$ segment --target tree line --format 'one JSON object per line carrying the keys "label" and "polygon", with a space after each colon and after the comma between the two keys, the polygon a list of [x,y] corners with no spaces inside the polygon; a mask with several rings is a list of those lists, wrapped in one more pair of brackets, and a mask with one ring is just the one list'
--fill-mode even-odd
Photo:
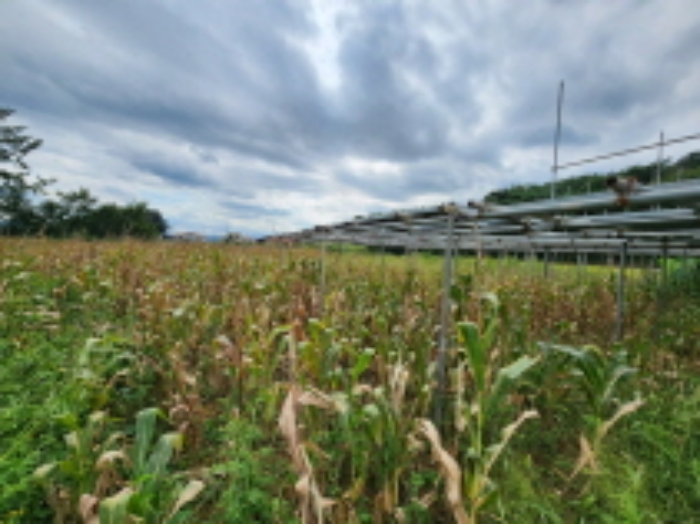
{"label": "tree line", "polygon": [[[606,179],[613,175],[619,178],[625,178],[632,177],[642,184],[654,184],[658,173],[661,182],[669,182],[688,179],[700,178],[700,152],[692,152],[673,162],[665,159],[660,166],[656,163],[637,165],[613,172],[607,173],[594,173],[563,179],[556,182],[556,194],[560,197],[572,196],[607,190]],[[487,202],[500,205],[507,205],[546,199],[550,198],[551,192],[551,184],[546,182],[541,184],[517,185],[504,189],[491,192],[484,198]]]}
{"label": "tree line", "polygon": [[55,181],[31,174],[25,157],[41,146],[42,140],[26,135],[24,126],[15,126],[5,123],[14,111],[0,108],[0,233],[17,236],[42,235],[53,237],[80,236],[90,238],[103,238],[127,236],[142,238],[155,238],[163,236],[169,227],[159,211],[151,208],[144,202],[136,202],[123,205],[112,203],[101,203],[87,189],[81,188],[75,191],[59,192],[52,196],[47,195],[47,188]]}

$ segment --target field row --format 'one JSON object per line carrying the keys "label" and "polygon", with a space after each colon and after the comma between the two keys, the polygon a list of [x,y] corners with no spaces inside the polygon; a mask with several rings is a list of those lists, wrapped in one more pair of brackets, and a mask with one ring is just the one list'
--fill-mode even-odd
{"label": "field row", "polygon": [[161,243],[14,240],[1,240],[0,385],[0,492],[0,522],[104,522],[308,522],[688,522],[700,501],[696,450],[699,396],[694,372],[700,336],[700,301],[688,291],[697,282],[697,270],[689,265],[672,266],[663,284],[658,270],[646,268],[629,271],[625,339],[615,343],[616,268],[558,264],[546,279],[538,262],[458,258],[450,296],[445,377],[438,374],[443,260],[429,255],[404,256],[297,249]]}

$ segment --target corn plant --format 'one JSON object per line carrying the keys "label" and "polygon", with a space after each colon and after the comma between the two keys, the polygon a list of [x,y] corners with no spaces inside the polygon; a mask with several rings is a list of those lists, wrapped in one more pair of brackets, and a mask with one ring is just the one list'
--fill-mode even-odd
{"label": "corn plant", "polygon": [[419,431],[429,442],[435,459],[439,464],[446,483],[446,497],[456,520],[462,524],[475,524],[497,493],[492,471],[516,432],[525,421],[538,415],[534,410],[522,411],[514,421],[501,429],[499,441],[491,442],[491,436],[503,412],[502,408],[505,398],[526,372],[538,362],[527,354],[508,364],[499,362],[499,353],[496,346],[499,320],[498,313],[499,304],[494,294],[486,294],[481,296],[486,307],[483,329],[474,322],[460,322],[458,326],[462,346],[456,366],[455,416],[456,442],[460,451],[461,463],[444,448],[437,428],[430,420],[420,420]]}
{"label": "corn plant", "polygon": [[115,447],[120,445],[125,435],[119,432],[107,434],[107,416],[105,412],[100,411],[90,414],[84,427],[77,427],[65,435],[65,442],[69,452],[67,457],[60,461],[45,464],[35,470],[34,477],[45,491],[47,503],[52,507],[57,522],[69,522],[72,517],[77,514],[79,500],[83,494],[94,492],[96,497],[101,497],[114,488],[113,482],[118,480],[116,476],[101,470],[98,466],[106,460],[112,462],[126,458],[121,451],[115,451]]}
{"label": "corn plant", "polygon": [[[584,470],[594,473],[598,473],[599,468],[597,463],[603,440],[612,428],[621,419],[639,409],[644,403],[639,397],[625,401],[620,400],[619,387],[624,379],[637,373],[636,369],[628,365],[626,352],[620,351],[607,358],[596,346],[585,346],[580,348],[558,345],[544,345],[545,350],[562,356],[562,363],[567,369],[569,378],[584,394],[587,403],[586,426],[579,437],[580,447],[580,456],[569,478],[573,479]],[[549,355],[555,359],[558,355]]]}
{"label": "corn plant", "polygon": [[[451,292],[456,344],[448,346],[449,370],[443,419],[437,426],[426,420],[433,388],[434,346],[440,299],[440,258],[430,255],[383,258],[363,252],[326,254],[322,298],[317,250],[130,242],[51,242],[28,239],[0,239],[0,353],[7,365],[0,388],[0,500],[0,522],[48,518],[35,485],[19,486],[39,464],[51,462],[37,472],[58,522],[195,521],[217,524],[226,518],[287,522],[294,506],[306,520],[338,523],[478,521],[618,521],[599,491],[615,482],[611,450],[623,452],[625,467],[639,477],[639,500],[653,492],[654,515],[690,522],[698,465],[693,466],[695,425],[686,427],[687,437],[663,426],[665,413],[696,389],[697,307],[677,295],[672,314],[654,319],[653,289],[635,290],[636,273],[630,269],[626,354],[609,347],[609,328],[614,318],[614,293],[609,269],[589,269],[584,275],[561,264],[547,281],[539,264],[481,259],[479,274],[463,277]],[[648,435],[648,451],[659,434],[667,451],[686,441],[687,451],[673,460],[668,452],[646,453],[630,442],[640,426]],[[223,430],[233,418],[263,436],[245,443]],[[648,408],[623,428],[617,426],[639,407],[635,389],[641,389],[657,416],[651,421]],[[56,426],[60,416],[72,434],[64,446]],[[149,404],[168,411],[168,427],[156,411],[139,412]],[[256,511],[273,499],[280,501],[280,511]],[[533,341],[545,339],[562,346],[536,349]],[[237,479],[258,491],[237,492]],[[290,463],[289,475],[275,476],[281,464]],[[476,294],[491,288],[500,299]],[[651,325],[657,325],[658,337],[650,343]],[[670,504],[688,507],[664,514]],[[182,462],[198,473],[177,470]],[[166,439],[160,429],[175,428]],[[472,261],[459,260],[462,270]]]}
{"label": "corn plant", "polygon": [[117,432],[107,435],[107,415],[103,411],[91,414],[86,425],[66,435],[69,455],[60,462],[47,464],[37,469],[33,477],[44,487],[48,502],[54,510],[55,520],[58,524],[70,522],[78,516],[88,523],[103,522],[121,524],[139,519],[148,523],[180,522],[178,515],[183,506],[195,498],[205,486],[200,480],[194,479],[185,484],[174,481],[167,469],[175,453],[182,449],[182,434],[175,432],[162,434],[156,441],[156,423],[161,411],[151,407],[137,413],[134,442],[128,446],[124,433]]}

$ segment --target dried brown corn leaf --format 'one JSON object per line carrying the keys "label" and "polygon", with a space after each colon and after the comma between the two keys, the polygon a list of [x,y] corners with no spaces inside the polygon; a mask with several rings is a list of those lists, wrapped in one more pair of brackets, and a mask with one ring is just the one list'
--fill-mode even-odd
{"label": "dried brown corn leaf", "polygon": [[420,433],[430,442],[433,456],[440,466],[446,483],[446,495],[447,499],[456,521],[459,524],[471,524],[471,520],[466,511],[464,505],[462,487],[462,473],[458,463],[442,446],[439,432],[431,421],[426,419],[422,419],[418,421]]}

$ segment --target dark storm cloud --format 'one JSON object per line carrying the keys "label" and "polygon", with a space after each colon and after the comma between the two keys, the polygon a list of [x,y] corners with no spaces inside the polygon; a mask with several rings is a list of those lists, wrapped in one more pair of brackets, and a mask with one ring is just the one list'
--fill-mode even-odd
{"label": "dark storm cloud", "polygon": [[343,75],[343,85],[340,96],[348,135],[354,150],[376,158],[410,160],[438,154],[445,147],[447,126],[440,113],[433,110],[419,91],[413,90],[403,73],[408,70],[423,78],[429,78],[436,61],[435,52],[430,42],[413,27],[409,27],[402,3],[366,3],[362,17],[344,20],[345,30],[338,59]]}
{"label": "dark storm cloud", "polygon": [[[507,134],[512,143],[520,144],[524,147],[553,146],[556,125],[554,121],[550,125],[537,127],[533,126],[529,126],[521,128],[515,127],[512,132]],[[561,139],[566,141],[567,144],[582,145],[589,145],[595,143],[595,136],[591,133],[586,133],[568,125],[563,125],[560,132]]]}
{"label": "dark storm cloud", "polygon": [[[189,22],[156,3],[132,2],[98,5],[92,2],[59,2],[73,23],[83,27],[87,34],[63,34],[52,27],[44,34],[33,37],[37,48],[50,46],[58,55],[56,60],[47,59],[30,47],[16,46],[16,55],[3,65],[9,81],[4,83],[3,92],[6,103],[72,119],[76,123],[86,120],[171,135],[204,145],[213,144],[229,147],[251,156],[298,167],[304,166],[303,147],[289,143],[292,136],[304,139],[323,117],[312,71],[302,52],[286,42],[304,27],[300,14],[278,2],[274,9],[261,3],[237,3],[240,10],[223,13],[216,29],[206,29],[200,12]],[[228,31],[239,40],[223,40]],[[260,24],[265,20],[265,31],[252,23]]]}
{"label": "dark storm cloud", "polygon": [[146,156],[139,153],[129,158],[129,163],[135,168],[143,171],[156,177],[163,182],[185,188],[199,188],[208,187],[237,198],[253,198],[260,190],[270,190],[286,192],[311,193],[318,190],[318,181],[309,177],[302,177],[296,174],[284,175],[270,170],[240,167],[236,168],[224,165],[217,165],[215,169],[207,173],[202,168],[210,163],[201,164],[184,162],[176,157],[160,156]]}
{"label": "dark storm cloud", "polygon": [[[462,200],[481,196],[473,193],[549,175],[559,80],[566,79],[562,140],[565,156],[572,157],[636,145],[663,128],[676,135],[698,131],[700,18],[692,0],[620,1],[610,5],[536,0],[519,9],[510,2],[359,0],[347,3],[321,0],[237,1],[227,2],[172,0],[97,2],[86,0],[7,0],[0,4],[0,104],[15,108],[44,140],[48,158],[40,167],[49,176],[87,178],[70,160],[80,156],[82,163],[103,162],[94,169],[115,182],[196,193],[217,208],[257,224],[270,214],[288,213],[289,223],[301,227],[328,217],[289,211],[303,199],[306,209],[345,210],[348,188],[371,204],[401,207],[423,196],[434,195],[436,200]],[[54,167],[56,158],[65,158],[63,172]]]}
{"label": "dark storm cloud", "polygon": [[161,181],[187,187],[205,187],[211,185],[212,180],[196,171],[178,162],[167,161],[160,161],[152,159],[142,158],[132,160],[131,165],[137,169],[144,171],[160,179]]}
{"label": "dark storm cloud", "polygon": [[394,202],[398,204],[426,195],[434,195],[445,200],[459,200],[464,191],[470,187],[473,183],[481,180],[482,176],[474,166],[454,166],[450,169],[445,169],[445,165],[435,165],[412,166],[396,174],[371,174],[347,171],[342,173],[340,177],[346,185],[371,197],[386,201],[388,203]]}
{"label": "dark storm cloud", "polygon": [[224,203],[223,202],[223,207],[230,211],[235,216],[240,219],[261,217],[261,216],[277,218],[286,217],[290,215],[288,210],[264,206],[253,205],[238,201],[229,201]]}
{"label": "dark storm cloud", "polygon": [[205,164],[219,164],[219,160],[215,154],[208,150],[198,148],[194,146],[190,146],[190,150]]}
{"label": "dark storm cloud", "polygon": [[679,39],[693,33],[693,29],[681,29],[678,21],[682,16],[681,2],[674,2],[662,17],[660,3],[618,2],[605,11],[592,3],[578,5],[537,2],[530,5],[529,13],[503,20],[507,32],[486,33],[483,48],[491,50],[490,70],[499,72],[495,78],[507,101],[503,108],[504,130],[512,129],[512,145],[530,147],[551,143],[551,134],[548,140],[546,128],[554,129],[558,82],[566,79],[566,93],[564,101],[564,122],[567,127],[561,138],[570,146],[600,146],[611,143],[609,133],[625,128],[625,136],[619,136],[619,143],[633,146],[636,139],[628,129],[644,122],[643,115],[647,114],[648,133],[654,133],[655,123],[671,101],[669,96],[688,75],[685,64],[676,48],[675,37],[669,38],[669,24],[674,25]]}

